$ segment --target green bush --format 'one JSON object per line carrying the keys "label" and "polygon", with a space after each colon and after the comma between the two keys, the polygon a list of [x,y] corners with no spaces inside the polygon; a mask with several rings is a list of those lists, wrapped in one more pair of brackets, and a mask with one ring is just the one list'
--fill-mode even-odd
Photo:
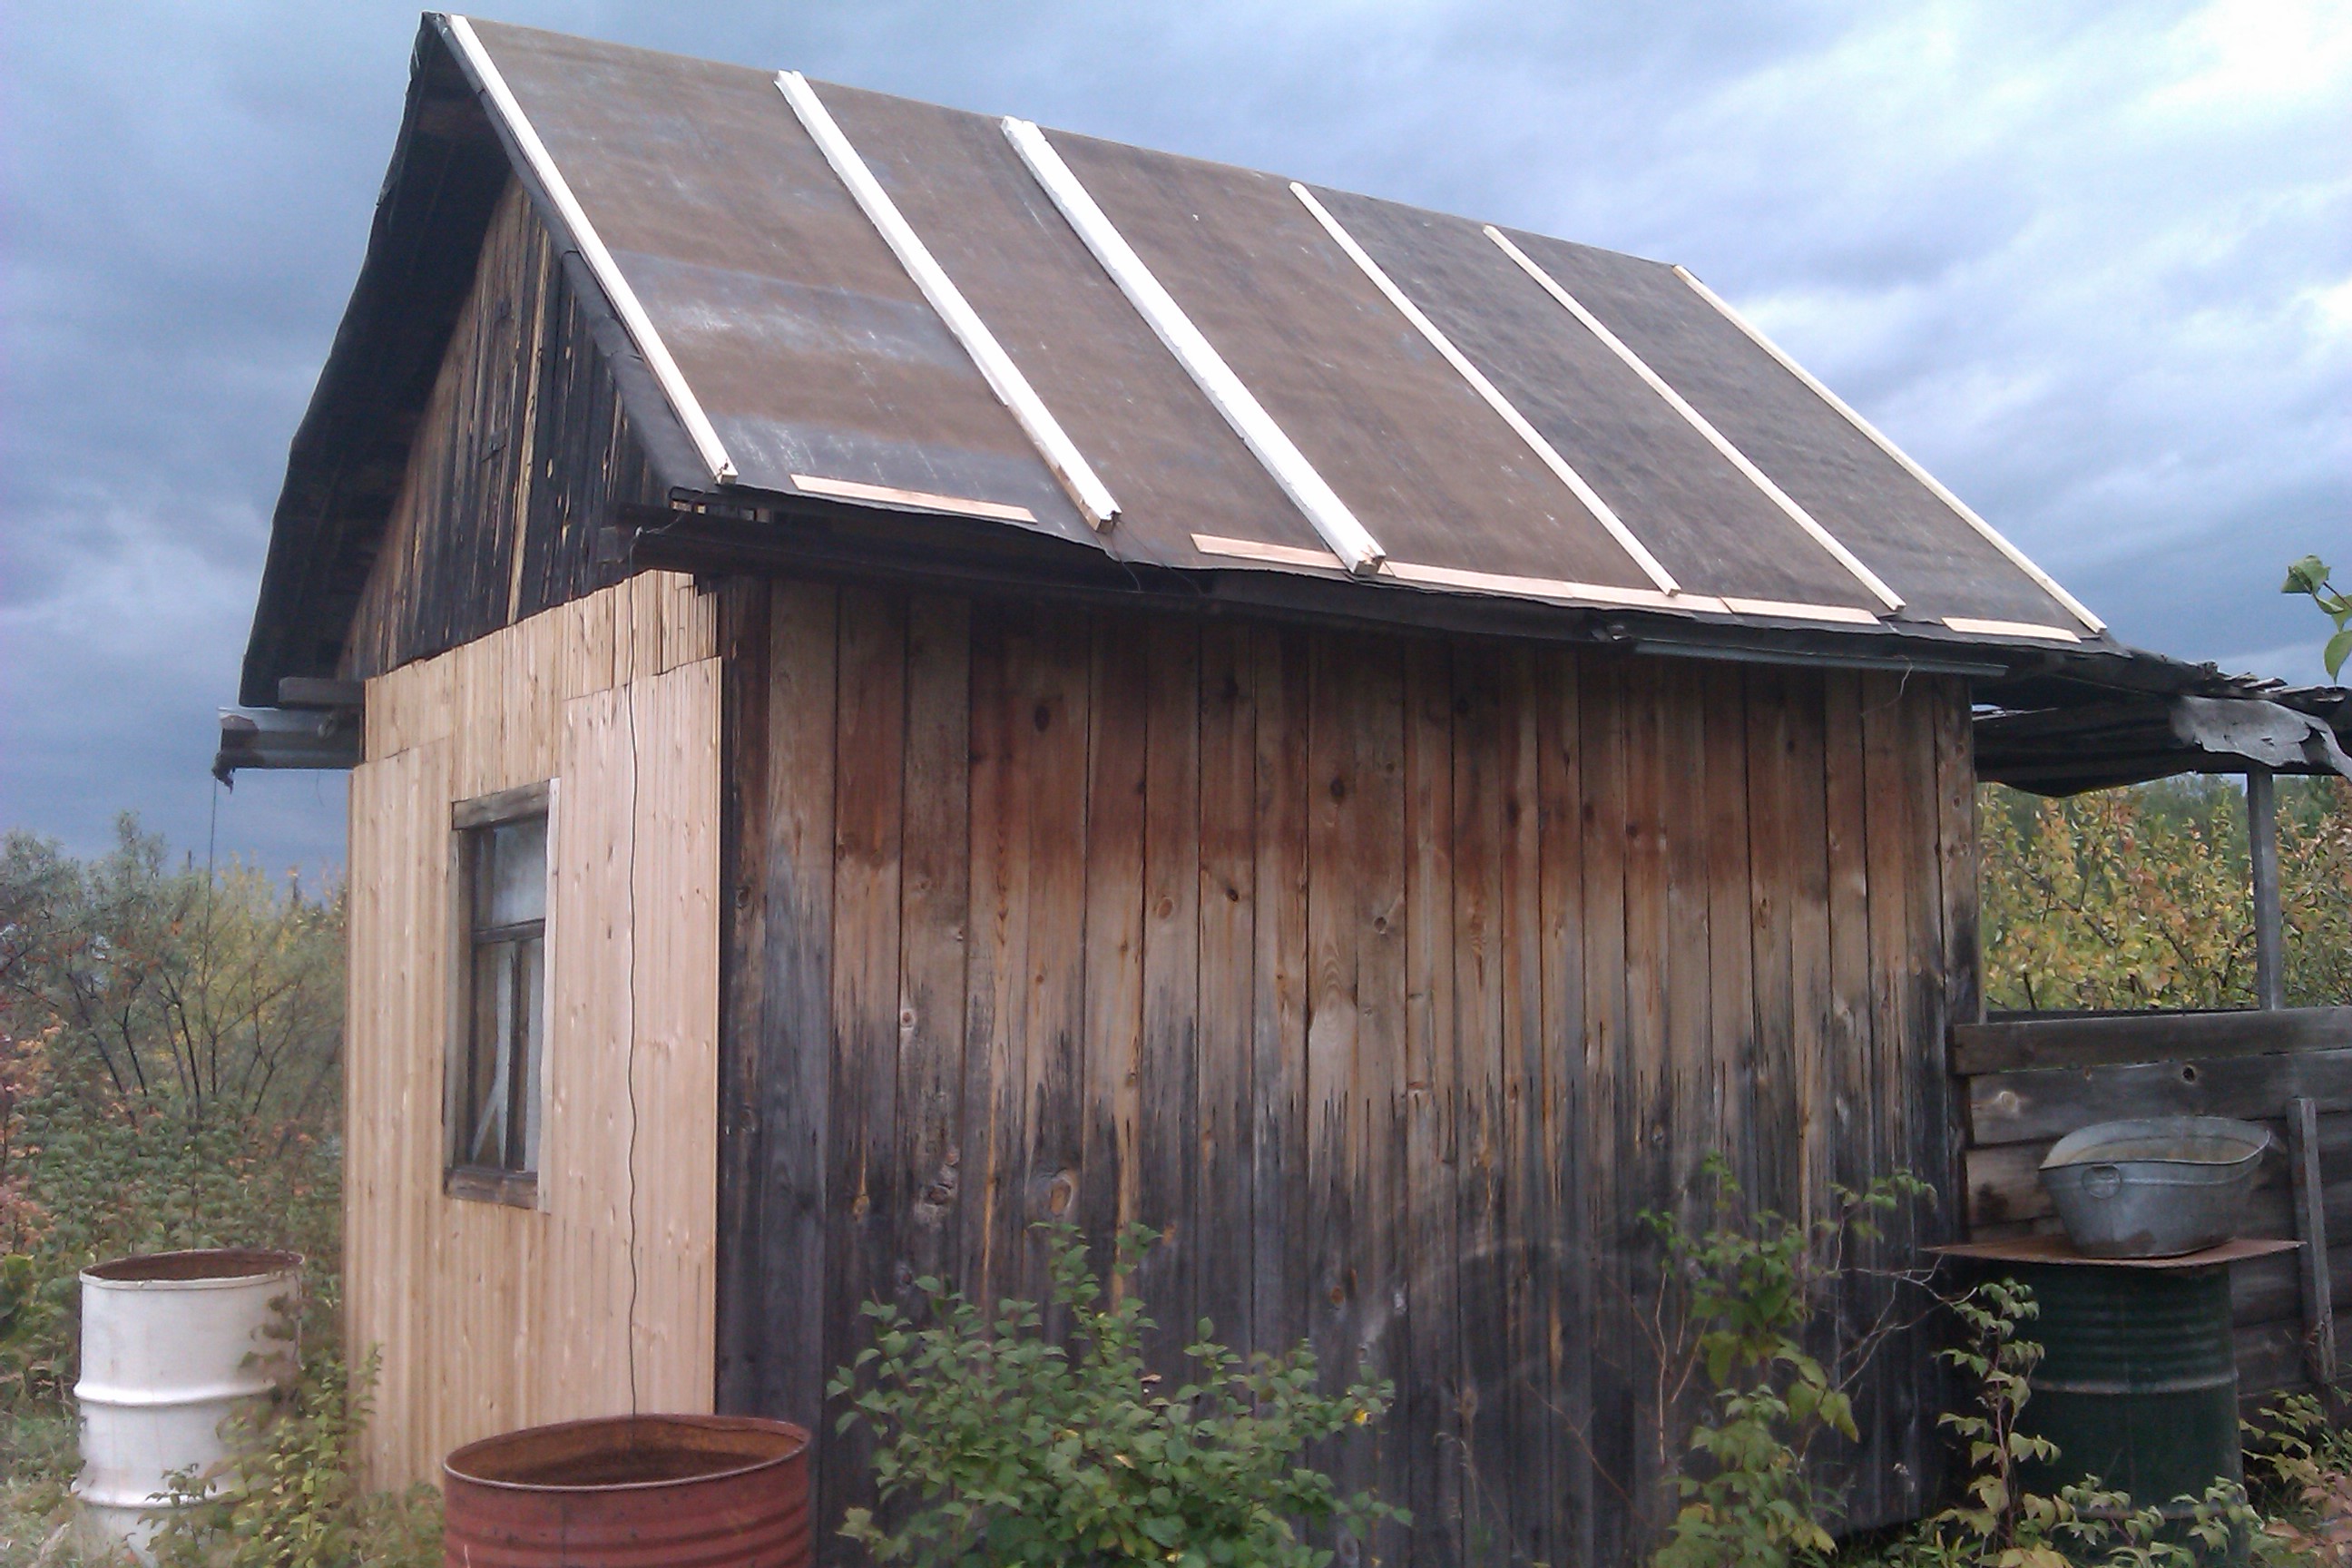
{"label": "green bush", "polygon": [[182,1507],[167,1519],[156,1542],[159,1568],[340,1568],[348,1563],[386,1568],[427,1568],[442,1560],[438,1495],[422,1484],[404,1494],[367,1495],[356,1484],[357,1442],[370,1413],[378,1363],[372,1353],[354,1374],[331,1343],[304,1356],[301,1377],[253,1413],[230,1418],[233,1458],[217,1474],[180,1473],[173,1478],[173,1500]]}
{"label": "green bush", "polygon": [[2238,1484],[2217,1481],[2202,1497],[2174,1499],[2193,1508],[2178,1529],[2168,1531],[2162,1512],[2091,1478],[2042,1496],[2023,1486],[2022,1467],[2059,1458],[2055,1444],[2021,1430],[2019,1417],[2031,1398],[2030,1379],[2042,1351],[2020,1331],[2040,1310],[2029,1289],[2011,1280],[1989,1281],[1947,1303],[1960,1323],[1964,1342],[1938,1353],[1975,1385],[1973,1408],[1945,1413],[1938,1421],[1962,1445],[1966,1474],[1959,1500],[1927,1520],[1877,1560],[1887,1568],[2195,1568],[2222,1561],[2234,1539],[2262,1547],[2265,1563],[2304,1562],[2300,1556],[2271,1550],[2278,1545]]}
{"label": "green bush", "polygon": [[1905,1172],[1884,1178],[1862,1193],[1836,1189],[1833,1212],[1810,1226],[1748,1206],[1727,1161],[1717,1153],[1702,1168],[1713,1190],[1711,1227],[1696,1233],[1672,1215],[1653,1211],[1641,1216],[1664,1247],[1660,1298],[1653,1321],[1662,1449],[1669,1447],[1663,1426],[1702,1378],[1707,1396],[1680,1453],[1663,1452],[1660,1466],[1680,1500],[1652,1568],[1773,1568],[1821,1561],[1834,1546],[1830,1531],[1843,1512],[1843,1500],[1808,1464],[1809,1449],[1824,1434],[1856,1436],[1849,1386],[1893,1323],[1891,1317],[1848,1345],[1843,1366],[1826,1365],[1805,1347],[1832,1291],[1851,1270],[1846,1256],[1853,1244],[1876,1240],[1882,1221],[1904,1206],[1932,1196],[1931,1189]]}
{"label": "green bush", "polygon": [[[1331,1522],[1363,1538],[1382,1519],[1410,1523],[1408,1515],[1365,1494],[1342,1500],[1328,1477],[1298,1463],[1307,1445],[1377,1420],[1391,1404],[1392,1387],[1360,1380],[1339,1396],[1322,1395],[1315,1356],[1303,1345],[1280,1358],[1241,1358],[1212,1342],[1205,1319],[1186,1354],[1195,1370],[1191,1383],[1164,1394],[1145,1367],[1139,1345],[1154,1326],[1139,1299],[1122,1290],[1108,1306],[1074,1225],[1045,1225],[1055,1307],[1067,1313],[1074,1350],[1045,1337],[1045,1315],[1034,1302],[1003,1300],[992,1327],[978,1308],[932,1278],[917,1281],[928,1300],[930,1327],[919,1327],[894,1304],[866,1303],[876,1342],[834,1378],[827,1395],[852,1400],[839,1430],[865,1422],[879,1438],[873,1471],[887,1525],[866,1509],[852,1510],[845,1532],[886,1563],[992,1568],[1003,1565],[1128,1564],[1320,1568],[1333,1554],[1301,1539],[1298,1525]],[[1131,1226],[1117,1240],[1113,1274],[1124,1285],[1155,1234]]]}

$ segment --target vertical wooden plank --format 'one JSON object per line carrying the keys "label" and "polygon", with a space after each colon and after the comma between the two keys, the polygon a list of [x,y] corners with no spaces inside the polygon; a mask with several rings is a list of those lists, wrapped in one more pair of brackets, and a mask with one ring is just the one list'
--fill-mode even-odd
{"label": "vertical wooden plank", "polygon": [[[721,777],[720,1032],[719,1070],[719,1176],[716,1390],[719,1409],[749,1414],[759,1407],[765,1340],[761,1317],[763,1082],[767,1063],[761,1051],[766,971],[766,877],[770,844],[768,736],[770,595],[764,580],[736,577],[721,589]],[[575,637],[580,620],[567,609],[551,613],[567,644]]]}
{"label": "vertical wooden plank", "polygon": [[[1626,761],[1624,898],[1626,1006],[1622,1051],[1628,1116],[1616,1224],[1629,1268],[1628,1300],[1636,1311],[1654,1300],[1659,1284],[1655,1243],[1639,1219],[1640,1212],[1670,1194],[1687,1215],[1694,1192],[1675,1179],[1687,1167],[1688,1146],[1675,1116],[1675,1073],[1686,1047],[1673,1036],[1675,951],[1678,930],[1688,927],[1688,910],[1675,902],[1673,856],[1679,794],[1675,773],[1688,759],[1675,744],[1678,711],[1672,704],[1670,684],[1687,673],[1663,668],[1669,661],[1635,659],[1626,667],[1622,710]],[[1645,1346],[1633,1347],[1635,1444],[1629,1489],[1647,1511],[1633,1524],[1644,1536],[1661,1524],[1671,1413],[1664,1409],[1656,1366]]]}
{"label": "vertical wooden plank", "polygon": [[1794,1041],[1796,977],[1791,952],[1795,869],[1794,775],[1790,674],[1779,668],[1760,668],[1747,673],[1745,691],[1746,776],[1748,783],[1748,910],[1751,984],[1752,1086],[1750,1094],[1755,1163],[1752,1192],[1758,1205],[1791,1216],[1803,1214],[1802,1145],[1807,1141]]}
{"label": "vertical wooden plank", "polygon": [[1542,1107],[1545,1089],[1540,792],[1540,715],[1536,650],[1519,645],[1504,649],[1499,675],[1496,776],[1499,787],[1498,952],[1502,995],[1497,1166],[1502,1181],[1500,1223],[1506,1289],[1503,1298],[1508,1374],[1503,1392],[1514,1486],[1516,1548],[1534,1562],[1558,1559],[1558,1484],[1550,1445],[1552,1397],[1547,1330],[1551,1214],[1547,1202]]}
{"label": "vertical wooden plank", "polygon": [[1391,1426],[1411,1458],[1408,1489],[1400,1500],[1414,1512],[1411,1562],[1449,1567],[1462,1562],[1464,1453],[1458,1263],[1454,899],[1454,697],[1451,658],[1445,643],[1431,639],[1412,641],[1405,649],[1406,962],[1406,1205],[1401,1239],[1407,1275],[1410,1342]]}
{"label": "vertical wooden plank", "polygon": [[901,902],[902,956],[898,1017],[898,1169],[907,1208],[900,1245],[909,1278],[898,1289],[903,1304],[912,1310],[911,1279],[940,1276],[954,1264],[953,1232],[962,1208],[962,1084],[970,835],[970,605],[968,600],[915,596],[907,611],[907,698]]}
{"label": "vertical wooden plank", "polygon": [[[1880,1163],[1877,1132],[1868,847],[1872,800],[1867,786],[1864,735],[1864,677],[1835,670],[1824,672],[1822,747],[1828,877],[1830,1007],[1826,1041],[1832,1119],[1827,1127],[1827,1176],[1838,1185],[1859,1190]],[[1867,1433],[1854,1458],[1853,1505],[1858,1510],[1875,1510],[1884,1480],[1875,1473],[1887,1457],[1871,1450]],[[1841,1334],[1848,1343],[1873,1314],[1874,1296],[1856,1279],[1843,1299]],[[1875,1377],[1867,1373],[1857,1390],[1857,1403],[1878,1396]]]}
{"label": "vertical wooden plank", "polygon": [[[1962,1189],[1947,1182],[1960,1155],[1948,1062],[1950,981],[1945,972],[1948,946],[1942,826],[1941,735],[1951,710],[1969,710],[1968,689],[1952,677],[1914,678],[1898,685],[1899,781],[1904,797],[1904,834],[1901,845],[1904,941],[1898,1010],[1903,1034],[1898,1060],[1905,1132],[1895,1158],[1901,1166],[1959,1200]],[[1934,1412],[1946,1407],[1946,1375],[1935,1362],[1929,1335],[1913,1329],[1892,1339],[1887,1349],[1903,1384],[1902,1398],[1886,1416],[1895,1426],[1899,1458],[1886,1502],[1890,1518],[1913,1518],[1942,1492],[1947,1449],[1933,1435]],[[1888,1259],[1895,1265],[1952,1236],[1942,1212],[1906,1206],[1887,1229]],[[1899,1313],[1906,1304],[1890,1297],[1889,1305]]]}
{"label": "vertical wooden plank", "polygon": [[1593,1250],[1591,1279],[1592,1417],[1582,1441],[1603,1484],[1598,1490],[1592,1533],[1595,1562],[1615,1562],[1635,1543],[1625,1494],[1634,1478],[1636,1341],[1627,1297],[1631,1288],[1630,1247],[1637,1241],[1623,1215],[1629,1203],[1638,1205],[1642,1184],[1627,1167],[1639,1152],[1638,1099],[1628,1054],[1627,891],[1629,763],[1625,711],[1628,658],[1596,653],[1580,660],[1578,720],[1583,742],[1583,1055],[1586,1092],[1584,1127],[1585,1223]]}
{"label": "vertical wooden plank", "polygon": [[961,1276],[968,1291],[991,1304],[1018,1288],[1025,1220],[1022,1186],[1027,1173],[1028,936],[1030,779],[1025,742],[1032,721],[1021,685],[1029,659],[1027,617],[992,609],[975,612],[972,647],[972,855],[967,994],[964,1125],[974,1130],[976,1202],[967,1215]]}
{"label": "vertical wooden plank", "polygon": [[1148,656],[1146,783],[1144,801],[1143,1010],[1138,1079],[1140,1105],[1145,1109],[1139,1166],[1138,1215],[1164,1237],[1139,1269],[1135,1281],[1159,1327],[1144,1347],[1153,1369],[1173,1379],[1183,1373],[1182,1347],[1193,1342],[1199,1273],[1213,1258],[1194,1233],[1193,1204],[1199,1174],[1200,627],[1190,618],[1155,617],[1140,628]]}
{"label": "vertical wooden plank", "polygon": [[1307,1028],[1304,1096],[1307,1112],[1306,1188],[1309,1295],[1306,1331],[1328,1378],[1353,1367],[1356,1322],[1350,1294],[1353,1186],[1349,1121],[1354,1100],[1359,926],[1352,882],[1363,793],[1362,722],[1358,687],[1365,647],[1353,640],[1318,636],[1312,646],[1310,708],[1306,730],[1313,780],[1307,822]]}
{"label": "vertical wooden plank", "polygon": [[[444,738],[415,748],[416,765],[400,807],[404,842],[399,916],[403,939],[397,948],[404,982],[394,1021],[401,1056],[396,1127],[436,1125],[442,1100],[442,1048],[446,1031],[446,999],[451,890],[448,882],[448,805],[453,797],[451,747]],[[426,1479],[436,1474],[436,1439],[449,1435],[436,1372],[450,1360],[436,1329],[448,1315],[439,1310],[461,1281],[449,1278],[433,1245],[442,1198],[438,1188],[442,1153],[437,1139],[394,1139],[399,1228],[394,1242],[399,1270],[394,1335],[408,1350],[411,1407],[420,1417],[403,1431],[402,1469],[405,1479]],[[446,737],[454,722],[453,705],[444,700],[434,714],[436,737]],[[436,683],[443,693],[454,689],[454,683]]]}
{"label": "vertical wooden plank", "polygon": [[[1898,1158],[1906,1143],[1900,1076],[1900,970],[1906,947],[1903,846],[1907,835],[1898,747],[1900,689],[1895,677],[1863,675],[1853,679],[1853,725],[1849,742],[1830,744],[1832,788],[1843,773],[1859,808],[1845,818],[1856,842],[1839,879],[1844,886],[1844,908],[1832,904],[1832,932],[1843,948],[1848,928],[1862,962],[1853,1000],[1853,1099],[1851,1102],[1851,1187],[1861,1187]],[[1879,1411],[1879,1419],[1864,1426],[1853,1508],[1866,1519],[1877,1519],[1886,1503],[1895,1456],[1888,1425],[1898,1393],[1894,1369],[1876,1360],[1863,1374],[1863,1403]],[[1862,1333],[1883,1305],[1877,1280],[1854,1279],[1848,1335]],[[1864,1254],[1879,1263],[1879,1247]]]}
{"label": "vertical wooden plank", "polygon": [[772,592],[769,641],[768,820],[761,1118],[763,1131],[762,1321],[769,1352],[762,1365],[761,1407],[817,1430],[824,1429],[827,1180],[831,1106],[835,723],[837,701],[838,595],[830,587],[778,584]]}
{"label": "vertical wooden plank", "polygon": [[2321,1390],[2333,1389],[2336,1381],[2336,1361],[2328,1253],[2329,1238],[2325,1206],[2315,1101],[2298,1096],[2288,1101],[2286,1121],[2294,1238],[2303,1245],[2297,1258],[2307,1375]]}
{"label": "vertical wooden plank", "polygon": [[[1955,1024],[1981,1022],[1984,1015],[1979,931],[1979,883],[1976,790],[1970,704],[1965,687],[1952,691],[1937,709],[1937,828],[1943,906],[1944,970],[1949,1018]],[[1948,1173],[1955,1184],[1943,1187],[1948,1208],[1957,1213],[1960,1191],[1956,1168]]]}
{"label": "vertical wooden plank", "polygon": [[[681,665],[646,685],[631,717],[640,788],[622,826],[632,846],[640,958],[633,1021],[636,1035],[625,1084],[634,1113],[632,1225],[638,1300],[634,1324],[645,1406],[692,1412],[709,1410],[713,1393],[712,1292],[716,1176],[718,984],[719,672],[714,660]],[[489,1241],[500,1259],[523,1255],[516,1230],[536,1216],[500,1209],[505,1226]]]}
{"label": "vertical wooden plank", "polygon": [[[382,973],[397,938],[386,916],[385,882],[391,858],[383,839],[391,801],[388,794],[406,769],[400,762],[373,758],[353,769],[347,795],[349,869],[347,927],[351,944],[346,972],[346,1085],[342,1116],[345,1152],[342,1268],[346,1283],[345,1333],[354,1356],[383,1349],[391,1271],[382,1260],[394,1217],[385,1211],[382,1108],[393,1102],[386,1068],[389,1040],[382,1032],[390,1001]],[[384,1429],[373,1422],[362,1431],[361,1450],[362,1483],[379,1488],[394,1483]],[[380,1390],[400,1398],[404,1358],[380,1367]],[[371,699],[385,682],[371,682]]]}
{"label": "vertical wooden plank", "polygon": [[1788,892],[1792,987],[1791,1050],[1797,1079],[1801,1210],[1809,1222],[1829,1214],[1844,1127],[1842,1106],[1846,1089],[1842,1066],[1851,1052],[1852,1007],[1840,1021],[1839,950],[1832,936],[1827,679],[1821,674],[1792,678],[1788,689],[1788,773],[1791,862]]}
{"label": "vertical wooden plank", "polygon": [[1465,1559],[1476,1563],[1519,1552],[1517,1512],[1530,1500],[1507,1483],[1514,1464],[1510,1384],[1514,1372],[1508,1317],[1514,1268],[1504,1233],[1505,1145],[1504,1019],[1515,1003],[1506,993],[1503,864],[1506,852],[1500,657],[1490,645],[1457,643],[1453,649],[1454,724],[1453,825],[1453,954],[1460,1152],[1457,1184],[1462,1413],[1465,1447]]}
{"label": "vertical wooden plank", "polygon": [[[1410,1370],[1400,1359],[1408,1348],[1409,1330],[1397,1320],[1407,1305],[1394,1220],[1405,1204],[1405,1105],[1407,958],[1405,934],[1404,682],[1401,647],[1387,638],[1365,658],[1359,753],[1362,837],[1356,853],[1357,920],[1360,929],[1356,998],[1358,1013],[1350,1128],[1360,1130],[1352,1206],[1356,1342],[1349,1368],[1396,1383]],[[1376,1432],[1374,1453],[1356,1442],[1353,1462],[1366,1466],[1362,1473],[1391,1499],[1405,1496],[1415,1454]],[[1408,1548],[1405,1531],[1383,1526],[1373,1542],[1360,1543],[1375,1560],[1394,1560]]]}
{"label": "vertical wooden plank", "polygon": [[1715,965],[1712,949],[1707,781],[1716,762],[1707,746],[1705,670],[1691,661],[1666,661],[1658,688],[1663,795],[1660,828],[1665,853],[1667,939],[1664,951],[1667,984],[1664,1026],[1671,1163],[1665,1192],[1683,1197],[1686,1214],[1696,1215],[1711,1191],[1698,1174],[1707,1154],[1726,1152],[1724,1101],[1727,1087],[1718,1072],[1712,1015]]}
{"label": "vertical wooden plank", "polygon": [[1198,1140],[1200,1168],[1193,1226],[1201,1238],[1195,1312],[1212,1321],[1220,1342],[1245,1355],[1254,1351],[1250,1307],[1255,1296],[1253,1227],[1255,1115],[1250,1028],[1255,974],[1256,707],[1250,630],[1228,622],[1213,622],[1202,627],[1198,696],[1200,713],[1199,986]]}
{"label": "vertical wooden plank", "polygon": [[1598,1480],[1586,1442],[1593,1420],[1593,1253],[1585,1201],[1591,1155],[1585,1124],[1585,1058],[1581,1045],[1585,1019],[1583,744],[1579,656],[1549,650],[1538,666],[1543,1042],[1542,1201],[1549,1216],[1541,1291],[1550,1405],[1547,1433],[1553,1469],[1551,1535],[1555,1562],[1589,1563],[1593,1560]]}
{"label": "vertical wooden plank", "polygon": [[[1032,1219],[1072,1217],[1084,1150],[1085,933],[1090,631],[1082,620],[1047,613],[1039,616],[1026,689],[1031,721],[1025,732],[1034,809],[1030,817],[1029,988],[1028,1101],[1034,1109],[1028,1174]],[[1033,1299],[1043,1300],[1048,1291],[1042,1248],[1032,1246],[1025,1289]]]}
{"label": "vertical wooden plank", "polygon": [[1309,795],[1318,771],[1310,757],[1312,640],[1297,628],[1262,626],[1254,631],[1252,650],[1257,717],[1255,738],[1255,962],[1251,1020],[1252,1073],[1258,1121],[1253,1146],[1253,1343],[1277,1354],[1299,1342],[1307,1322],[1307,1089]]}
{"label": "vertical wooden plank", "polygon": [[[841,594],[835,766],[831,1109],[829,1125],[824,1360],[829,1368],[847,1364],[870,1340],[861,1304],[898,1294],[894,1270],[906,1214],[898,1123],[902,816],[907,711],[905,608],[902,601],[856,588]],[[848,1502],[866,1500],[872,1437],[863,1426],[831,1438],[833,1453],[819,1492],[818,1518],[833,1521]]]}
{"label": "vertical wooden plank", "polygon": [[1078,1216],[1098,1266],[1107,1268],[1118,1230],[1139,1216],[1139,1140],[1144,1136],[1139,1074],[1143,1022],[1145,809],[1150,663],[1145,644],[1129,626],[1106,618],[1092,626],[1086,931],[1086,1119]]}
{"label": "vertical wooden plank", "polygon": [[1754,1016],[1755,980],[1750,931],[1749,804],[1754,788],[1748,773],[1747,713],[1741,668],[1727,664],[1704,668],[1698,694],[1706,753],[1704,859],[1708,900],[1711,1061],[1717,1107],[1716,1137],[1753,1204],[1760,1197],[1764,1163],[1762,1143],[1780,1135],[1756,1118],[1760,1070]]}

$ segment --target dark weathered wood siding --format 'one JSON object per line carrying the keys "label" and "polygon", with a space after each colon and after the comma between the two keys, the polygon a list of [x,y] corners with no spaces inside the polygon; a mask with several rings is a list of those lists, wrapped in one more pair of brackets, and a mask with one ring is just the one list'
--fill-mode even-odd
{"label": "dark weathered wood siding", "polygon": [[618,581],[624,570],[594,560],[594,533],[619,502],[659,500],[658,488],[618,402],[612,374],[566,267],[520,185],[509,183],[490,220],[475,276],[411,447],[408,469],[362,595],[344,655],[344,675],[364,679],[445,651]]}
{"label": "dark weathered wood siding", "polygon": [[[1965,689],[1950,679],[1741,668],[1541,647],[970,602],[805,584],[730,586],[721,636],[729,661],[719,1388],[721,1404],[819,1424],[823,1381],[864,1342],[857,1306],[936,1268],[985,1298],[1045,1289],[1031,1221],[1067,1214],[1097,1237],[1135,1218],[1170,1234],[1141,1279],[1171,1360],[1196,1315],[1243,1350],[1312,1340],[1328,1368],[1365,1362],[1399,1384],[1400,1408],[1377,1438],[1338,1456],[1349,1483],[1374,1481],[1418,1517],[1380,1552],[1387,1563],[1615,1562],[1639,1543],[1627,1497],[1656,1493],[1642,1433],[1655,1400],[1629,1309],[1654,1282],[1641,1211],[1688,1204],[1705,1155],[1724,1150],[1753,1194],[1787,1212],[1821,1212],[1832,1186],[1906,1165],[1949,1187],[1946,1026],[1975,1009],[1973,845]],[[1935,1463],[1927,1359],[1916,1345],[1886,1359],[1867,1387],[1856,1522],[1912,1512]],[[850,1497],[862,1449],[827,1444],[820,1483],[828,1521]]]}

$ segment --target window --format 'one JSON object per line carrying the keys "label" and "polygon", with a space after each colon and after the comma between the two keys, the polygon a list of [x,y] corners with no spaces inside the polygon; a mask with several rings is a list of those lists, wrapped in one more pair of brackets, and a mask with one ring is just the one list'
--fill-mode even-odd
{"label": "window", "polygon": [[454,814],[463,931],[450,1065],[448,1191],[455,1195],[527,1205],[534,1204],[540,1116],[541,1058],[545,1028],[548,787],[541,784],[459,804]]}

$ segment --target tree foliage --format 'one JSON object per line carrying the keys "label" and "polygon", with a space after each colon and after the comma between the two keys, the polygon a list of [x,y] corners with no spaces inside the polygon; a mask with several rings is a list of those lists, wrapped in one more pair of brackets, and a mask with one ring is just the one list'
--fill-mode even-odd
{"label": "tree foliage", "polygon": [[2290,595],[2307,595],[2335,624],[2336,630],[2323,649],[2323,661],[2331,680],[2337,679],[2347,658],[2352,658],[2352,595],[2334,588],[2330,581],[2331,568],[2316,555],[2306,555],[2291,565],[2281,592]]}
{"label": "tree foliage", "polygon": [[[2254,1004],[2254,939],[2244,795],[2233,780],[2196,779],[2097,792],[2053,802],[1989,784],[1979,794],[1985,994],[1993,1008],[2044,1010],[2233,1007]],[[2296,1006],[2352,1002],[2352,785],[2341,780],[2288,778],[2277,789],[2287,1000]]]}
{"label": "tree foliage", "polygon": [[333,1310],[341,1259],[340,1069],[343,987],[343,902],[335,889],[320,897],[239,864],[214,870],[180,858],[125,817],[110,853],[87,862],[22,832],[0,837],[0,1568],[64,1563],[65,1484],[75,1469],[68,1393],[78,1356],[78,1274],[100,1258],[185,1247],[247,1245],[292,1248],[308,1258],[303,1376],[256,1416],[234,1501],[207,1506],[181,1521],[177,1552],[205,1561],[300,1568],[438,1562],[436,1510],[425,1498],[363,1499],[355,1490],[352,1438],[364,1415],[369,1361],[348,1376]]}

